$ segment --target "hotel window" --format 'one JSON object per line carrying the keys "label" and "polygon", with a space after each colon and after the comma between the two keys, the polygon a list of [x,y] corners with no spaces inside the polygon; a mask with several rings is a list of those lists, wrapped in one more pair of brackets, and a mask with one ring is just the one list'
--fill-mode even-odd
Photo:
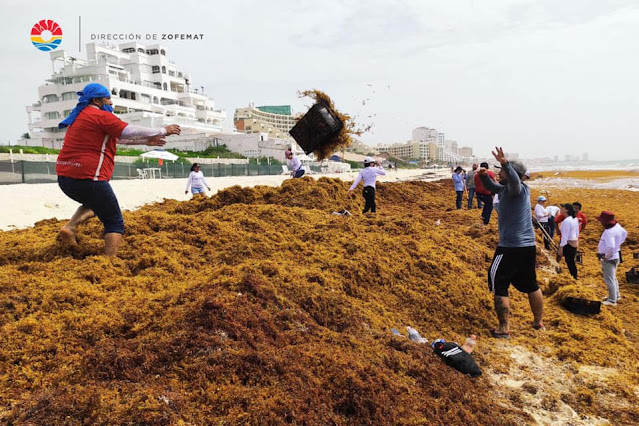
{"label": "hotel window", "polygon": [[145,51],[143,48],[138,48],[137,50],[139,53],[143,53],[144,55]]}
{"label": "hotel window", "polygon": [[124,53],[133,53],[137,50],[134,48],[126,48],[121,51]]}
{"label": "hotel window", "polygon": [[166,92],[167,88],[167,83],[163,83],[163,90],[165,90]]}
{"label": "hotel window", "polygon": [[47,95],[43,97],[43,103],[57,102],[59,99],[57,95],[53,94],[49,95]]}
{"label": "hotel window", "polygon": [[145,103],[151,103],[151,97],[149,95],[145,94],[141,94],[141,101]]}
{"label": "hotel window", "polygon": [[59,112],[55,111],[51,112],[48,112],[44,114],[45,118],[48,119],[59,119],[60,117],[60,116]]}
{"label": "hotel window", "polygon": [[160,73],[160,67],[158,66],[152,66],[152,73]]}
{"label": "hotel window", "polygon": [[161,68],[163,74],[166,74],[166,68],[167,67],[163,66]]}
{"label": "hotel window", "polygon": [[70,117],[69,116],[72,110],[68,109],[69,110],[64,110],[63,113],[64,118]]}
{"label": "hotel window", "polygon": [[77,96],[75,92],[66,92],[62,94],[62,99],[63,101],[68,100],[74,100],[78,97]]}
{"label": "hotel window", "polygon": [[164,49],[160,50],[161,55],[165,55],[166,54]]}

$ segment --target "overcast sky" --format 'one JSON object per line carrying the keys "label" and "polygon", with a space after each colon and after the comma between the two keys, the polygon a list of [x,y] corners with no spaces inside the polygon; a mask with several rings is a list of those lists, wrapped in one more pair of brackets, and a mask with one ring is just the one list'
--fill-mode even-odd
{"label": "overcast sky", "polygon": [[472,146],[478,156],[486,156],[495,144],[529,158],[589,152],[590,160],[639,159],[639,126],[635,123],[639,110],[639,2],[631,0],[514,0],[292,1],[288,0],[168,1],[41,1],[30,3],[0,0],[3,21],[2,66],[0,70],[2,143],[13,142],[27,130],[25,106],[37,101],[37,88],[51,73],[49,54],[35,49],[29,39],[31,27],[42,18],[58,21],[65,35],[60,48],[84,58],[85,47],[78,53],[78,16],[82,17],[82,40],[89,43],[91,34],[122,33],[204,33],[203,41],[162,41],[178,68],[191,73],[194,87],[203,86],[219,108],[226,110],[231,125],[234,109],[252,102],[258,105],[292,104],[294,110],[302,113],[311,102],[297,98],[296,91],[317,88],[329,94],[341,111],[358,116],[361,124],[374,126],[362,139],[370,145],[410,140],[412,129],[419,126],[434,127],[461,146]]}

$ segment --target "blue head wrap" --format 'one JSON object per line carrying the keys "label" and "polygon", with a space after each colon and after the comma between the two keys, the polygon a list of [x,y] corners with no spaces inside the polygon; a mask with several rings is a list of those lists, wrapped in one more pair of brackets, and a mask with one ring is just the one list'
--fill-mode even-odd
{"label": "blue head wrap", "polygon": [[[77,92],[77,95],[80,96],[78,103],[69,116],[59,123],[58,128],[61,129],[70,126],[75,120],[81,111],[88,106],[90,101],[95,98],[111,97],[111,94],[107,88],[101,84],[97,83],[91,83],[86,85],[83,91]],[[109,112],[113,112],[113,106],[104,104],[101,109]]]}
{"label": "blue head wrap", "polygon": [[437,344],[440,343],[444,344],[446,343],[444,339],[442,338],[438,339],[437,339],[431,343],[431,347],[434,349]]}

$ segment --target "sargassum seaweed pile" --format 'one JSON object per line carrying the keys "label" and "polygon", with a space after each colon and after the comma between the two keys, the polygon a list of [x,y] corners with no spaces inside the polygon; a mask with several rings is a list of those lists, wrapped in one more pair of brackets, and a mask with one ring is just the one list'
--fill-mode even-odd
{"label": "sargassum seaweed pile", "polygon": [[[512,290],[512,340],[505,342],[490,338],[488,332],[496,323],[491,295],[486,288],[486,272],[497,242],[496,225],[482,227],[478,211],[452,211],[454,192],[450,182],[378,183],[378,215],[335,216],[332,211],[360,212],[363,199],[346,197],[349,184],[339,180],[303,178],[285,181],[281,187],[229,188],[210,198],[185,202],[167,201],[124,214],[128,235],[117,259],[102,257],[102,227],[95,219],[80,230],[80,250],[64,252],[54,243],[60,220],[40,221],[34,228],[0,233],[0,422],[18,424],[360,424],[532,424],[536,418],[525,395],[533,396],[550,416],[565,404],[583,418],[599,418],[625,424],[638,422],[638,292],[621,277],[623,305],[590,318],[573,315],[561,307],[561,298],[574,294],[605,295],[594,254],[599,233],[595,222],[582,238],[586,255],[579,282],[564,273],[555,274],[543,252],[539,252],[539,280],[546,297],[546,332],[533,331],[526,297]],[[445,366],[428,347],[391,335],[390,328],[404,329],[409,324],[429,339],[463,340],[469,334],[480,335],[474,356],[486,374],[473,380]],[[542,360],[540,366],[518,367],[524,378],[545,366],[562,366],[565,377],[546,377],[551,383],[534,383],[513,390],[494,378],[507,378],[515,364],[507,348],[517,348]],[[628,204],[628,194],[591,192],[585,212]],[[629,233],[628,248],[638,249],[638,216],[621,216]],[[611,372],[595,379],[581,373],[595,369]]]}

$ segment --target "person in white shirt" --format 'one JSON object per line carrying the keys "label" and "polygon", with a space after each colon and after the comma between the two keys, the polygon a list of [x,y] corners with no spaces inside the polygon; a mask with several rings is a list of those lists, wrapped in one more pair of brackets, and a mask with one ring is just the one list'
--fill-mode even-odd
{"label": "person in white shirt", "polygon": [[205,187],[210,191],[211,190],[203,174],[200,170],[200,166],[198,163],[194,163],[191,167],[191,171],[188,177],[186,187],[185,194],[188,194],[189,186],[194,196],[206,196]]}
{"label": "person in white shirt", "polygon": [[369,210],[373,213],[376,213],[375,194],[375,188],[377,176],[386,174],[379,161],[375,161],[370,157],[365,157],[364,162],[364,168],[359,174],[348,191],[348,194],[351,195],[353,190],[356,188],[360,181],[364,181],[363,195],[365,202],[365,206],[363,212],[365,215]]}
{"label": "person in white shirt", "polygon": [[614,213],[610,211],[603,211],[597,218],[601,223],[604,228],[598,247],[597,256],[601,262],[603,278],[609,293],[608,297],[603,300],[603,304],[609,306],[616,306],[620,298],[618,281],[616,277],[616,273],[617,267],[620,261],[620,248],[627,236],[627,231],[615,220]]}
{"label": "person in white shirt", "polygon": [[291,169],[291,176],[294,178],[298,178],[302,177],[305,173],[305,168],[302,163],[299,157],[293,155],[292,151],[288,148],[285,152],[285,156],[288,161],[288,164]]}
{"label": "person in white shirt", "polygon": [[[547,199],[543,195],[538,197],[537,201],[538,201],[534,209],[535,216],[540,225],[546,232],[546,234],[550,235],[550,231],[549,222],[550,213],[546,210],[545,205]],[[544,245],[546,250],[550,250],[550,240],[544,235]]]}
{"label": "person in white shirt", "polygon": [[555,223],[554,219],[555,217],[560,211],[559,207],[555,206],[556,205],[553,205],[546,207],[546,211],[551,215],[548,218],[548,225],[550,230],[550,234],[551,240],[554,236],[555,230]]}
{"label": "person in white shirt", "polygon": [[570,273],[573,278],[577,279],[577,268],[575,262],[575,258],[578,246],[579,230],[579,222],[576,216],[576,212],[573,205],[569,203],[564,204],[560,204],[560,211],[565,218],[561,224],[561,238],[556,258],[558,263],[562,257],[564,257]]}

